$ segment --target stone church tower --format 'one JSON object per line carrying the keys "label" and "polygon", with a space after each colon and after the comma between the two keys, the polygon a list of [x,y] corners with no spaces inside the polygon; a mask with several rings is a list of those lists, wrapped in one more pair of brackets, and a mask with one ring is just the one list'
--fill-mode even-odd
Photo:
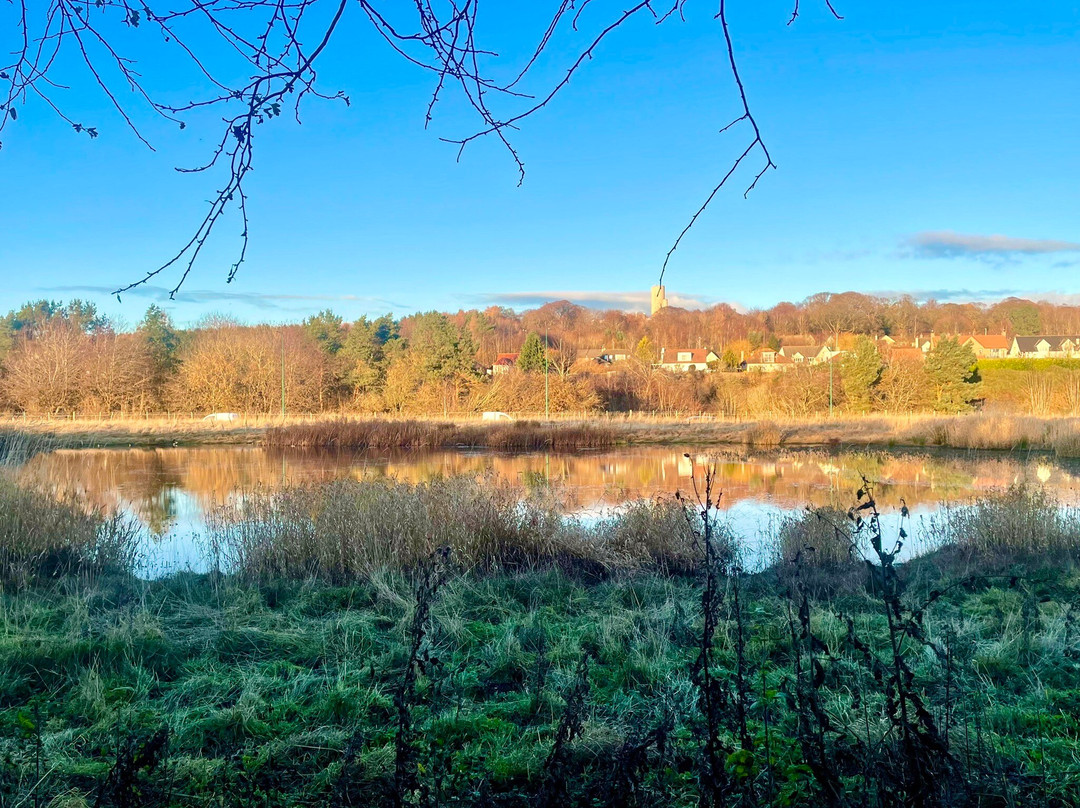
{"label": "stone church tower", "polygon": [[651,286],[651,314],[655,315],[659,310],[668,306],[668,302],[666,296],[665,287],[661,285]]}

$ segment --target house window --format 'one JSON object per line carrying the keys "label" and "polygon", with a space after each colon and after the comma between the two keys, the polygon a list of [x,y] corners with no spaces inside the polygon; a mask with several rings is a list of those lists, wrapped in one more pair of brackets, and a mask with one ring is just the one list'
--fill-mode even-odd
{"label": "house window", "polygon": [[680,362],[687,362],[691,361],[692,357],[692,352],[679,352],[677,355],[677,360]]}
{"label": "house window", "polygon": [[763,363],[773,363],[775,360],[775,352],[763,352],[762,357]]}

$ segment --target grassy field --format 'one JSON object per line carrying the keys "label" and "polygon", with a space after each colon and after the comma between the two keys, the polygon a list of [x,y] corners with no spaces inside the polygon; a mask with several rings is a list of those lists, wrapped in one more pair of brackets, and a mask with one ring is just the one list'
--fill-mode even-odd
{"label": "grassy field", "polygon": [[767,448],[786,446],[950,447],[967,449],[1048,451],[1064,457],[1080,457],[1080,418],[984,412],[949,416],[923,414],[820,417],[805,419],[737,420],[717,418],[598,415],[587,418],[561,418],[548,422],[526,419],[511,424],[470,419],[446,420],[335,418],[308,416],[287,419],[247,416],[229,424],[186,419],[65,420],[15,420],[0,426],[0,433],[45,441],[53,447],[135,447],[222,444],[255,444],[298,447],[375,448],[487,448],[500,451],[575,450],[627,445],[729,445]]}
{"label": "grassy field", "polygon": [[778,525],[774,560],[752,575],[739,569],[740,538],[670,502],[643,506],[591,529],[559,527],[544,501],[518,506],[483,481],[452,480],[421,486],[352,483],[300,488],[221,514],[211,532],[223,571],[146,581],[129,576],[132,537],[98,516],[7,485],[0,533],[0,805],[281,806],[309,805],[616,806],[1059,806],[1076,805],[1080,784],[1080,518],[1032,490],[1014,489],[984,503],[948,510],[940,517],[935,551],[903,566],[875,554],[871,506],[861,528],[843,512],[807,513]]}

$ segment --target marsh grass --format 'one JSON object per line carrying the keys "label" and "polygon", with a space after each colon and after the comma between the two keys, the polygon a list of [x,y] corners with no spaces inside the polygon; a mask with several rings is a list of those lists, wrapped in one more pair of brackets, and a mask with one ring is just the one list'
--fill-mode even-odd
{"label": "marsh grass", "polygon": [[21,487],[0,473],[0,587],[18,587],[71,576],[92,577],[108,572],[131,570],[136,560],[136,531],[134,525],[122,517],[109,517],[99,512],[87,511],[73,503],[58,502],[48,494]]}
{"label": "marsh grass", "polygon": [[55,439],[46,434],[28,432],[11,429],[0,429],[0,469],[13,467],[21,465],[35,455],[49,450],[54,447]]}
{"label": "marsh grass", "polygon": [[750,423],[743,433],[743,441],[748,447],[769,449],[782,447],[787,437],[781,427],[774,421],[767,420]]}
{"label": "marsh grass", "polygon": [[1014,485],[1007,490],[982,497],[969,504],[944,506],[930,521],[930,531],[936,544],[946,549],[953,548],[984,561],[1016,559],[1043,566],[1052,566],[1080,559],[1080,510],[1063,506],[1043,489],[1025,485]]}
{"label": "marsh grass", "polygon": [[394,449],[485,448],[500,451],[572,450],[606,448],[616,444],[619,433],[604,421],[543,423],[532,421],[484,424],[460,424],[432,421],[375,419],[369,420],[338,419],[340,420],[300,423],[267,429],[262,442],[268,447],[366,449]]}
{"label": "marsh grass", "polygon": [[522,489],[495,476],[477,477],[459,476],[415,484],[390,480],[344,480],[322,485],[301,485],[270,493],[254,493],[210,515],[208,533],[215,567],[260,579],[316,577],[334,581],[355,580],[381,569],[410,569],[440,549],[448,547],[452,563],[461,568],[484,571],[556,566],[595,576],[639,568],[688,569],[693,565],[693,535],[682,508],[672,501],[637,503],[592,525],[566,516],[555,496],[542,491],[526,498]]}
{"label": "marsh grass", "polygon": [[157,418],[16,420],[10,430],[22,436],[39,436],[54,447],[117,446],[154,446],[260,443],[265,446],[360,449],[486,448],[499,451],[576,450],[628,445],[744,445],[758,448],[837,445],[940,447],[993,450],[1032,450],[1053,452],[1063,457],[1080,456],[1080,417],[1039,416],[989,410],[965,414],[897,413],[848,414],[752,419],[729,417],[611,413],[553,415],[551,421],[482,422],[474,414],[459,414],[448,419],[373,417],[337,417],[320,414],[289,416],[242,414],[238,422],[215,423],[187,417]]}
{"label": "marsh grass", "polygon": [[859,537],[855,535],[846,511],[832,507],[805,510],[791,515],[782,515],[774,526],[775,546],[775,562],[780,564],[786,559],[794,559],[801,551],[803,564],[810,567],[844,567],[860,560]]}

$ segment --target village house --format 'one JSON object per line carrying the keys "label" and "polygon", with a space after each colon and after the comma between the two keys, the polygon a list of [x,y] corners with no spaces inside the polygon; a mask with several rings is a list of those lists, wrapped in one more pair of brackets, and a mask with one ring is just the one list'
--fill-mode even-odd
{"label": "village house", "polygon": [[980,335],[974,334],[967,337],[959,337],[961,344],[970,347],[976,358],[1003,358],[1008,355],[1011,345],[1010,340],[1003,334],[988,334]]}
{"label": "village house", "polygon": [[938,344],[942,338],[941,335],[931,333],[929,336],[923,335],[915,337],[915,346],[925,355]]}
{"label": "village house", "polygon": [[598,364],[605,364],[609,365],[617,362],[626,361],[629,357],[629,351],[626,349],[606,348],[603,347],[599,348],[589,348],[577,350],[576,361],[582,363],[592,362]]}
{"label": "village house", "polygon": [[740,368],[747,371],[771,372],[782,371],[793,366],[793,362],[791,358],[785,355],[779,350],[767,347],[763,347],[745,356],[740,364]]}
{"label": "village house", "polygon": [[780,355],[787,358],[794,364],[817,364],[828,361],[833,354],[829,346],[807,345],[783,345],[779,350]]}
{"label": "village house", "polygon": [[897,340],[890,336],[886,335],[878,336],[872,338],[875,345],[880,355],[887,355],[892,349],[898,345]]}
{"label": "village house", "polygon": [[497,356],[490,371],[491,376],[509,372],[516,364],[519,354],[517,353],[500,353]]}
{"label": "village house", "polygon": [[684,372],[691,370],[705,371],[710,369],[710,365],[720,362],[720,356],[710,349],[696,348],[698,349],[681,348],[677,349],[661,348],[660,360],[658,365],[661,369]]}
{"label": "village house", "polygon": [[1036,335],[1032,336],[1017,336],[1013,338],[1008,354],[1011,357],[1034,358],[1072,358],[1080,354],[1080,336],[1048,335]]}

